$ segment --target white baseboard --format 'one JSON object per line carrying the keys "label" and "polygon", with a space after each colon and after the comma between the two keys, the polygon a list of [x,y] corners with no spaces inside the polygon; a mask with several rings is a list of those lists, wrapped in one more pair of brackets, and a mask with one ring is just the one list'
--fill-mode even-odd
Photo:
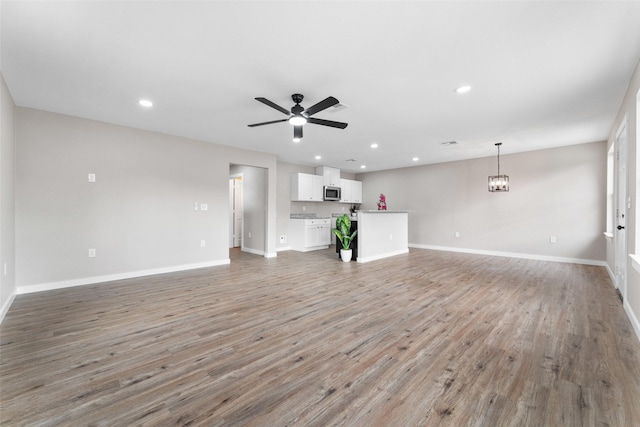
{"label": "white baseboard", "polygon": [[24,294],[51,290],[99,283],[126,279],[153,275],[183,271],[202,268],[225,265],[230,263],[230,258],[208,262],[198,263],[146,270],[115,274],[82,278],[76,279],[25,286],[18,286],[16,290],[16,294]]}
{"label": "white baseboard", "polygon": [[266,253],[265,253],[264,257],[267,258],[273,258],[277,257],[277,252],[268,252]]}
{"label": "white baseboard", "polygon": [[265,256],[265,252],[263,250],[259,250],[243,246],[241,248],[242,253],[243,252],[247,252],[249,253],[258,255]]}
{"label": "white baseboard", "polygon": [[16,294],[14,292],[13,294],[9,296],[9,297],[5,303],[0,309],[0,322],[1,324],[4,319],[4,318],[12,304],[15,298]]}
{"label": "white baseboard", "polygon": [[625,299],[623,305],[625,311],[627,315],[630,320],[637,337],[639,341],[640,339],[640,323],[633,310],[629,304],[627,299]]}
{"label": "white baseboard", "polygon": [[415,248],[466,253],[494,256],[528,259],[546,261],[591,265],[608,267],[605,261],[574,258],[549,256],[533,254],[515,253],[510,252],[492,251],[471,249],[450,247],[416,244],[410,243],[408,247]]}
{"label": "white baseboard", "polygon": [[298,248],[290,248],[293,250],[300,252],[309,252],[313,251],[320,250],[328,249],[330,247],[327,245],[324,245],[320,246],[308,247]]}
{"label": "white baseboard", "polygon": [[357,257],[357,262],[360,263],[364,263],[381,259],[389,257],[408,253],[410,249],[404,249],[396,251],[390,252],[389,252],[378,255],[373,256],[364,258],[360,256]]}
{"label": "white baseboard", "polygon": [[613,287],[615,288],[615,276],[609,265],[605,263],[605,267],[611,281]]}
{"label": "white baseboard", "polygon": [[277,248],[277,252],[286,251],[292,250],[292,247],[291,246],[287,246],[285,247],[281,247]]}

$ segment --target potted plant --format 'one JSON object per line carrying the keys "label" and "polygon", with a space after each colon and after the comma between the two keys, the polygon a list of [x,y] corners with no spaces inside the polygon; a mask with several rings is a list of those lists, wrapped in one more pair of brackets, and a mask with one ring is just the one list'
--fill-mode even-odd
{"label": "potted plant", "polygon": [[343,262],[350,262],[352,257],[352,251],[350,248],[351,243],[357,233],[357,229],[352,233],[350,232],[351,228],[351,222],[349,217],[346,213],[336,219],[336,227],[332,230],[341,243],[343,248],[340,251],[340,255]]}

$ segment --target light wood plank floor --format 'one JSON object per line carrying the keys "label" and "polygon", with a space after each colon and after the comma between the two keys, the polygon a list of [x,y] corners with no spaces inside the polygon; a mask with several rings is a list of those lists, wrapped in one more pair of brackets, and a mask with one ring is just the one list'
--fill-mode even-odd
{"label": "light wood plank floor", "polygon": [[131,425],[288,426],[640,426],[640,344],[603,267],[598,267],[412,249],[409,254],[364,264],[339,262],[333,250],[306,253],[284,252],[272,259],[232,251],[232,265],[18,296],[0,328],[0,425],[127,426]]}

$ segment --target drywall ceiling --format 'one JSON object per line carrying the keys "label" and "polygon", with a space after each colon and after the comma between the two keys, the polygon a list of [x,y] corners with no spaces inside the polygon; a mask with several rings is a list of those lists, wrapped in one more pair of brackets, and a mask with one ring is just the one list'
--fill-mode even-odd
{"label": "drywall ceiling", "polygon": [[[502,1],[444,2],[423,1],[11,1],[3,0],[0,6],[2,30],[1,68],[16,105],[51,111],[254,150],[275,153],[280,161],[305,165],[324,164],[355,173],[496,155],[495,142],[503,142],[502,154],[606,140],[640,54],[640,1]],[[283,114],[253,99],[261,96],[289,109],[293,92],[305,94],[305,108],[332,94],[347,108],[326,110],[314,117],[350,123],[346,130],[306,124],[302,143],[292,143],[292,127],[287,123],[251,128],[247,124],[286,118]],[[148,110],[137,105],[140,98],[152,99],[154,107]],[[463,84],[473,87],[466,95],[453,92]],[[452,147],[441,144],[452,140],[460,142]]]}

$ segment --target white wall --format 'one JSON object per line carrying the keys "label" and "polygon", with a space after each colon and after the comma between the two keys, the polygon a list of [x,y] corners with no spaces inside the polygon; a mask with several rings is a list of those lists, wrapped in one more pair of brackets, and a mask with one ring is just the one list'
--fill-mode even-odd
{"label": "white wall", "polygon": [[[430,246],[601,262],[605,261],[605,240],[603,234],[605,229],[606,171],[607,150],[604,141],[566,147],[501,156],[501,171],[510,176],[510,193],[490,193],[487,189],[487,177],[496,173],[496,157],[492,157],[370,173],[358,174],[357,178],[363,182],[363,209],[375,209],[379,194],[385,194],[388,210],[409,210],[409,244]],[[554,235],[558,243],[550,244],[549,238]],[[455,232],[459,232],[461,237],[455,238]]]}
{"label": "white wall", "polygon": [[[16,135],[16,282],[19,293],[111,279],[229,262],[228,249],[228,181],[230,164],[244,164],[267,168],[267,253],[275,253],[275,194],[276,160],[273,155],[234,148],[31,109],[17,108]],[[209,211],[194,211],[194,202],[209,204]],[[88,183],[87,173],[96,173],[96,183]],[[88,258],[88,248],[96,248],[96,258]],[[206,240],[206,247],[200,247],[200,240]]]}
{"label": "white wall", "polygon": [[15,201],[14,176],[15,154],[15,105],[1,73],[0,74],[0,322],[11,304],[15,290]]}

